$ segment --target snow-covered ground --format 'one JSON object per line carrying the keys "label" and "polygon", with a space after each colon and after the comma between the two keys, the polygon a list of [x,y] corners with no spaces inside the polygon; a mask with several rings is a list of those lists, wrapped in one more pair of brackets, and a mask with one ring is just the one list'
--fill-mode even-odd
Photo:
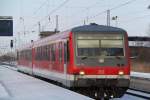
{"label": "snow-covered ground", "polygon": [[18,72],[4,67],[0,66],[0,100],[92,100],[91,98],[84,96],[74,92],[68,90],[54,85],[43,81],[35,78]]}
{"label": "snow-covered ground", "polygon": [[150,73],[146,73],[136,72],[131,72],[131,77],[136,77],[143,78],[150,79]]}
{"label": "snow-covered ground", "polygon": [[136,72],[131,72],[130,88],[142,91],[149,92],[150,94],[150,73],[146,73]]}

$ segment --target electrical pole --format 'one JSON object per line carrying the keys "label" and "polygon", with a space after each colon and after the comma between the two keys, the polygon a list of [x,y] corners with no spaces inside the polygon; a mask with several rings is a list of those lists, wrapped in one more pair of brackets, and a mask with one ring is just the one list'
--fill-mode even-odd
{"label": "electrical pole", "polygon": [[107,26],[110,26],[110,10],[107,10]]}
{"label": "electrical pole", "polygon": [[40,22],[38,22],[39,28],[39,34],[41,31],[41,26]]}
{"label": "electrical pole", "polygon": [[86,21],[84,19],[84,25],[86,25]]}
{"label": "electrical pole", "polygon": [[59,26],[58,19],[58,15],[56,15],[56,26],[55,31],[57,34],[58,30],[58,24]]}

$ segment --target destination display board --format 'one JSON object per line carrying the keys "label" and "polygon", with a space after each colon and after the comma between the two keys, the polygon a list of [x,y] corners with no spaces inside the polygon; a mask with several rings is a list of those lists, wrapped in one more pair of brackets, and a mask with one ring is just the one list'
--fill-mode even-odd
{"label": "destination display board", "polygon": [[129,46],[138,47],[150,47],[150,41],[129,41]]}
{"label": "destination display board", "polygon": [[135,38],[133,35],[132,37],[128,37],[129,42],[129,46],[132,47],[150,47],[150,37],[139,37],[135,36]]}
{"label": "destination display board", "polygon": [[13,36],[13,18],[10,16],[0,16],[0,36]]}

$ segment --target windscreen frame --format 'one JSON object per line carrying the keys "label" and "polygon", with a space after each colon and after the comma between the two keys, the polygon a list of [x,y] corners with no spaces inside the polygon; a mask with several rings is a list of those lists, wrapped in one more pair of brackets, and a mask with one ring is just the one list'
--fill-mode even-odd
{"label": "windscreen frame", "polygon": [[[78,40],[98,40],[99,41],[99,47],[101,50],[101,43],[100,42],[103,40],[117,40],[115,39],[120,40],[122,40],[123,56],[119,56],[121,57],[125,57],[126,55],[125,42],[126,44],[125,39],[125,34],[124,34],[120,32],[116,33],[118,32],[76,32],[74,36],[75,37],[74,42],[75,40],[75,56],[78,57],[85,57],[83,56],[79,56],[78,53],[78,42],[77,44]],[[84,37],[85,38],[81,37],[79,39],[79,35],[82,36],[92,36],[87,38],[87,39]],[[116,56],[105,56],[105,58],[113,58]],[[100,57],[100,55],[98,56],[87,56],[91,58],[94,57],[95,58],[96,57]],[[111,36],[118,36],[119,34],[120,37],[117,37],[115,38]],[[107,36],[112,38],[108,39],[107,39]],[[94,39],[90,37],[92,37],[97,37]],[[100,38],[98,38],[99,35]],[[120,38],[121,36],[123,38]],[[103,36],[105,37],[102,37]]]}

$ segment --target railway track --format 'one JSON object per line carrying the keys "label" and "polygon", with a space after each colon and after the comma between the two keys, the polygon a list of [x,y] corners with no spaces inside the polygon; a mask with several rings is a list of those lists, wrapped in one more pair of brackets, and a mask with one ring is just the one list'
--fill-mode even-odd
{"label": "railway track", "polygon": [[138,90],[132,89],[128,89],[130,90],[127,90],[126,94],[127,94],[138,97],[148,100],[150,100],[150,93]]}

